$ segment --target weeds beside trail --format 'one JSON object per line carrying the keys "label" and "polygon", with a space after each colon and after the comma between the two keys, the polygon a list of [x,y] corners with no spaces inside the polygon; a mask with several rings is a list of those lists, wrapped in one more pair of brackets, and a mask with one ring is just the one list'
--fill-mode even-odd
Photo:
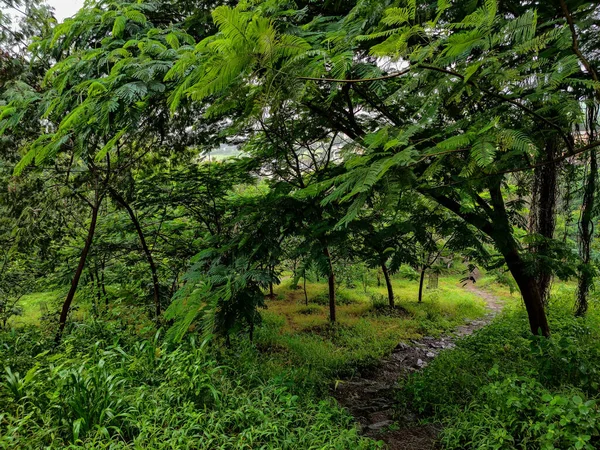
{"label": "weeds beside trail", "polygon": [[443,449],[596,449],[600,444],[600,411],[598,407],[598,389],[600,377],[600,323],[598,311],[594,309],[586,318],[573,318],[572,313],[572,293],[559,288],[551,297],[549,315],[553,332],[551,339],[530,336],[526,314],[521,308],[507,311],[482,330],[457,342],[454,350],[442,353],[423,371],[410,376],[398,393],[398,413],[411,409],[433,423],[441,425],[440,444]]}

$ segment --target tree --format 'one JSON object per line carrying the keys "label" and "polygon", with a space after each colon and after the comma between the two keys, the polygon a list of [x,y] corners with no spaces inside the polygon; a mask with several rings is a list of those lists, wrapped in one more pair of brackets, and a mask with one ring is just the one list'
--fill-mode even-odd
{"label": "tree", "polygon": [[[255,104],[253,111],[277,110],[285,105],[304,109],[353,142],[354,149],[346,164],[350,172],[321,182],[321,192],[329,192],[325,202],[344,196],[355,199],[344,222],[354,219],[378,180],[385,179],[394,190],[410,182],[412,189],[432,199],[490,238],[503,256],[523,296],[532,333],[550,335],[537,275],[529,270],[529,255],[522,247],[515,233],[517,211],[503,196],[510,174],[548,164],[548,159],[535,163],[535,156],[548,150],[545,143],[551,140],[560,142],[554,164],[598,146],[597,141],[576,147],[569,136],[573,122],[581,115],[580,102],[569,86],[584,85],[595,90],[598,82],[581,73],[581,62],[567,18],[559,27],[554,20],[539,24],[535,10],[529,10],[516,17],[499,15],[496,3],[492,1],[447,22],[452,4],[442,1],[436,11],[417,15],[417,3],[410,1],[407,7],[386,9],[379,24],[374,25],[373,10],[360,4],[351,14],[313,22],[300,29],[292,18],[282,25],[283,32],[277,32],[278,13],[269,13],[270,19],[260,10],[217,8],[213,14],[221,32],[209,41],[220,42],[196,54],[199,68],[180,85],[194,99],[215,96],[214,107],[225,104],[238,92],[253,86],[249,101]],[[381,58],[396,62],[398,69],[382,67]],[[267,39],[274,44],[268,50],[259,44]],[[209,68],[227,66],[217,73]]]}

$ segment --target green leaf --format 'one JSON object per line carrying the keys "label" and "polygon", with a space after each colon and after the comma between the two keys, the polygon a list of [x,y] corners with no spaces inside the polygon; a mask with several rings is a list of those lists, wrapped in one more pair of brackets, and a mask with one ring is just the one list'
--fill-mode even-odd
{"label": "green leaf", "polygon": [[115,19],[112,30],[112,35],[115,37],[122,37],[126,27],[127,21],[128,20],[126,16],[119,16],[115,18]]}
{"label": "green leaf", "polygon": [[102,148],[97,154],[95,158],[96,161],[100,161],[105,158],[108,153],[113,149],[120,138],[124,135],[127,130],[126,129],[122,129],[105,144]]}

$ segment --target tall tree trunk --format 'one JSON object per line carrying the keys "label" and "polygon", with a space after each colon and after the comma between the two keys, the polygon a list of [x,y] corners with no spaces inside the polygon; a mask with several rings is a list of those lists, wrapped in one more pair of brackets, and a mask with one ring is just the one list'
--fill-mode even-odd
{"label": "tall tree trunk", "polygon": [[381,264],[381,268],[384,276],[387,288],[389,304],[390,308],[394,308],[395,306],[393,287],[391,281],[389,272],[385,263],[386,262],[382,262]]}
{"label": "tall tree trunk", "polygon": [[509,269],[515,280],[521,292],[528,316],[531,332],[536,335],[540,333],[547,338],[550,334],[550,331],[545,312],[543,299],[539,291],[539,286],[535,276],[531,275],[527,269],[524,262],[521,257],[516,248],[506,249],[503,253]]}
{"label": "tall tree trunk", "polygon": [[[101,293],[99,289],[98,281],[94,275],[94,271],[89,270],[89,275],[90,281],[95,295],[96,296],[92,295],[92,313],[93,317],[98,317],[98,305],[100,305],[101,299]],[[97,273],[97,269],[95,272]]]}
{"label": "tall tree trunk", "polygon": [[330,313],[329,319],[331,323],[336,323],[336,316],[335,293],[335,279],[331,257],[331,254],[326,246],[323,251],[327,259],[329,267],[328,280],[329,307]]}
{"label": "tall tree trunk", "polygon": [[494,224],[490,234],[499,250],[503,255],[508,267],[516,282],[521,292],[528,316],[531,332],[536,335],[540,333],[547,337],[551,334],[545,313],[543,297],[540,292],[537,277],[526,266],[519,252],[519,246],[512,234],[512,230],[503,200],[499,182],[489,186],[491,202],[493,206]]}
{"label": "tall tree trunk", "polygon": [[423,288],[425,275],[426,269],[425,265],[421,270],[419,286],[418,298],[418,302],[421,303],[422,301]]}
{"label": "tall tree trunk", "polygon": [[520,248],[514,238],[512,229],[501,192],[501,178],[488,178],[488,188],[490,195],[490,201],[488,205],[480,196],[476,199],[481,205],[486,214],[466,212],[462,211],[460,203],[437,192],[430,190],[425,191],[427,195],[431,196],[438,202],[490,237],[503,255],[508,266],[521,292],[528,314],[531,331],[536,335],[539,329],[544,336],[549,336],[550,332],[544,309],[544,303],[537,284],[534,274],[527,270],[519,252]]}
{"label": "tall tree trunk", "polygon": [[[530,232],[540,235],[545,240],[553,239],[556,223],[557,184],[558,170],[557,163],[548,163],[537,167],[534,171],[534,178],[533,191],[530,212]],[[550,287],[552,280],[552,272],[545,264],[541,263],[544,259],[538,258],[536,280],[540,294],[545,304],[547,304],[550,292]],[[551,140],[546,143],[543,162],[552,161],[556,156],[558,148],[556,140]],[[549,246],[547,241],[532,245],[529,251],[542,257],[548,252]]]}
{"label": "tall tree trunk", "polygon": [[83,272],[88,254],[91,247],[96,227],[98,214],[102,198],[96,194],[96,201],[92,208],[91,220],[84,246],[81,253],[78,265],[71,283],[71,285],[62,307],[59,319],[59,328],[55,337],[55,341],[58,345],[62,337],[69,311],[77,289],[79,281]]}
{"label": "tall tree trunk", "polygon": [[586,183],[583,202],[583,207],[579,227],[580,234],[579,238],[581,263],[579,271],[576,312],[576,316],[583,316],[587,312],[588,306],[587,296],[593,281],[593,274],[591,266],[591,244],[594,232],[593,221],[593,212],[595,201],[596,182],[598,169],[596,153],[593,149],[590,153],[590,160],[589,171]]}
{"label": "tall tree trunk", "polygon": [[143,231],[135,213],[131,207],[119,193],[112,189],[110,191],[113,198],[126,209],[135,228],[143,250],[150,268],[151,272],[153,287],[153,299],[155,307],[155,317],[158,321],[161,313],[160,286],[157,271],[151,252],[147,244]]}
{"label": "tall tree trunk", "polygon": [[96,286],[98,302],[98,305],[100,305],[104,291],[104,286],[102,285],[100,273],[98,269],[97,263],[96,265],[95,263],[94,270],[94,275],[96,282]]}

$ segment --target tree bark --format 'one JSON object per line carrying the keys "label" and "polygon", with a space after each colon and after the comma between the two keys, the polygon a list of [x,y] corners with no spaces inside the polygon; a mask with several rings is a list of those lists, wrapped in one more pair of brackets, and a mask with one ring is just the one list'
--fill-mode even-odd
{"label": "tree bark", "polygon": [[463,211],[460,204],[453,199],[433,191],[425,192],[440,204],[456,214],[468,223],[475,227],[493,239],[496,246],[503,255],[510,271],[514,278],[521,292],[527,310],[531,330],[533,334],[537,334],[540,329],[543,336],[549,336],[550,332],[545,313],[543,301],[538,288],[535,276],[527,270],[520,256],[518,243],[514,240],[512,229],[502,196],[500,185],[501,179],[495,180],[490,180],[488,187],[490,194],[490,206],[479,199],[486,215]]}
{"label": "tree bark", "polygon": [[336,316],[335,293],[335,279],[331,257],[331,254],[326,246],[323,251],[328,261],[329,268],[328,279],[329,308],[330,312],[329,318],[331,323],[336,323]]}
{"label": "tree bark", "polygon": [[489,190],[493,211],[494,221],[490,235],[498,248],[503,255],[509,269],[520,289],[527,312],[531,331],[534,335],[541,334],[546,337],[550,336],[550,331],[545,312],[544,300],[539,289],[539,284],[534,272],[528,270],[519,252],[519,246],[512,233],[512,228],[510,224],[503,200],[499,182],[490,186]]}
{"label": "tree bark", "polygon": [[501,250],[509,268],[521,292],[528,316],[531,332],[536,335],[541,333],[543,336],[548,337],[550,332],[544,308],[544,302],[539,290],[537,279],[527,271],[524,263],[516,248]]}
{"label": "tree bark", "polygon": [[92,244],[95,232],[100,205],[102,198],[98,198],[92,208],[92,213],[91,220],[83,250],[80,256],[79,262],[71,283],[71,285],[62,307],[59,320],[59,328],[55,337],[55,341],[57,344],[61,341],[69,311],[76,292],[77,290],[79,281],[83,272],[88,254]]}
{"label": "tree bark", "polygon": [[155,307],[155,317],[158,321],[161,313],[160,286],[156,267],[150,250],[148,246],[141,226],[132,208],[119,193],[112,189],[110,191],[113,198],[126,209],[135,228],[137,233],[143,250],[150,268],[151,272],[153,287],[153,299]]}
{"label": "tree bark", "polygon": [[424,281],[426,269],[426,267],[423,267],[421,271],[420,278],[419,287],[418,298],[418,302],[421,303],[422,301],[422,297]]}
{"label": "tree bark", "polygon": [[389,304],[390,308],[394,308],[395,306],[393,287],[391,281],[389,272],[385,263],[386,262],[382,262],[381,264],[381,268],[384,276],[387,288]]}
{"label": "tree bark", "polygon": [[100,281],[102,292],[105,300],[105,304],[108,308],[108,297],[106,289],[105,280],[105,258],[104,255],[101,261],[101,274]]}
{"label": "tree bark", "polygon": [[[557,183],[558,175],[558,166],[554,162],[535,168],[534,173],[534,181],[532,198],[530,210],[530,232],[540,235],[544,240],[553,239],[556,223]],[[539,290],[545,305],[548,302],[552,277],[552,271],[541,262],[543,258],[538,258],[536,278]],[[557,152],[557,140],[546,142],[544,158],[546,162],[555,160]],[[549,247],[547,240],[531,246],[530,251],[542,257],[547,254]]]}
{"label": "tree bark", "polygon": [[588,177],[586,181],[583,203],[583,209],[579,227],[580,235],[579,237],[581,264],[579,271],[576,311],[576,316],[584,316],[588,308],[588,302],[587,297],[593,282],[593,277],[591,265],[591,244],[594,232],[593,221],[593,212],[595,201],[596,181],[598,169],[595,151],[590,151],[590,163]]}

